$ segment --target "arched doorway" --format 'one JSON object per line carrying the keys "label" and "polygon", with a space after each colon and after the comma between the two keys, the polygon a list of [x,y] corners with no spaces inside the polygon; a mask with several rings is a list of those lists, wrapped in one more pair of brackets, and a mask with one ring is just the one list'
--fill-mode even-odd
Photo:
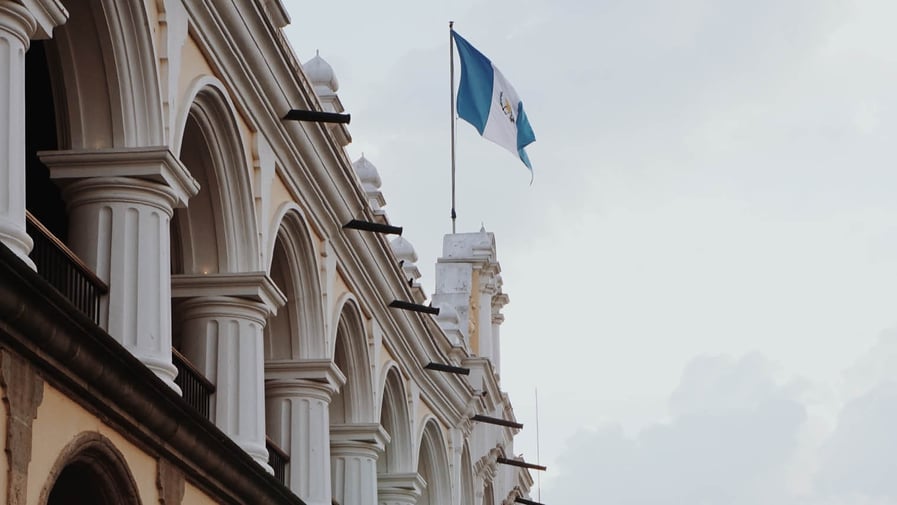
{"label": "arched doorway", "polygon": [[51,472],[51,484],[44,488],[40,502],[49,505],[137,505],[141,503],[135,482],[123,456],[108,439],[97,433],[89,432],[79,436],[64,449]]}

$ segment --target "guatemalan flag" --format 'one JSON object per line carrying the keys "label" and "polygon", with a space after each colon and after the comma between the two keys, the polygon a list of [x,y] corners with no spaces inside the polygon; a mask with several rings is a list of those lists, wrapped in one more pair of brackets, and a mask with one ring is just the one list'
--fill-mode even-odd
{"label": "guatemalan flag", "polygon": [[528,120],[521,101],[514,89],[492,62],[453,30],[452,35],[459,52],[462,72],[457,97],[457,110],[459,117],[473,125],[482,136],[511,151],[532,171],[532,166],[524,148],[536,139]]}

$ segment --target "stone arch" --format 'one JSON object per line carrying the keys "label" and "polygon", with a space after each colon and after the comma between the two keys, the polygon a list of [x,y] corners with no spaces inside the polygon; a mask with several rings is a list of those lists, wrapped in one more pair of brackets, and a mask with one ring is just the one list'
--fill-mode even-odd
{"label": "stone arch", "polygon": [[330,407],[331,425],[365,423],[375,422],[371,366],[365,329],[360,309],[351,295],[345,295],[338,304],[340,317],[336,326],[336,335],[334,339],[333,361],[346,377],[346,383],[333,397]]}
{"label": "stone arch", "polygon": [[87,149],[164,145],[163,111],[152,29],[146,3],[138,0],[72,0],[65,3],[70,16],[66,23],[57,29],[52,40],[53,52],[58,61],[65,83],[62,107],[68,118],[64,145],[76,149]]}
{"label": "stone arch", "polygon": [[291,202],[279,207],[275,220],[277,233],[269,234],[272,238],[266,257],[270,258],[268,273],[287,298],[286,304],[266,326],[265,357],[268,361],[282,360],[321,359],[329,356],[325,336],[321,286],[319,277],[315,244],[303,214],[297,205]]}
{"label": "stone arch", "polygon": [[136,483],[124,457],[109,439],[96,432],[86,432],[79,435],[62,450],[51,470],[38,502],[43,505],[62,505],[70,503],[90,502],[99,505],[137,505],[141,503]]}
{"label": "stone arch", "polygon": [[175,147],[181,160],[200,185],[200,192],[191,199],[186,209],[176,209],[172,223],[172,273],[203,274],[260,271],[258,236],[251,190],[249,163],[236,119],[236,111],[222,84],[211,77],[203,77],[195,80],[188,95],[187,107],[178,124],[178,143]]}
{"label": "stone arch", "polygon": [[378,459],[378,474],[390,474],[405,473],[413,471],[413,444],[411,436],[411,422],[405,388],[398,367],[394,364],[388,365],[379,389],[381,401],[379,420],[381,425],[391,437],[383,453]]}
{"label": "stone arch", "polygon": [[451,490],[450,477],[451,471],[448,460],[445,440],[436,418],[430,417],[423,425],[418,445],[419,449],[417,471],[426,483],[426,487],[416,505],[440,505],[446,503],[451,503]]}

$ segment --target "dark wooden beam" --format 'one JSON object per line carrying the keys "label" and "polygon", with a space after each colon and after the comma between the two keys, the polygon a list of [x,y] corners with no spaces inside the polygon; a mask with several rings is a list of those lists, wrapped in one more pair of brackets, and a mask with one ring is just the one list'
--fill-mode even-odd
{"label": "dark wooden beam", "polygon": [[350,114],[343,114],[319,111],[302,110],[292,109],[283,118],[284,120],[305,121],[323,123],[328,123],[349,124],[351,118]]}
{"label": "dark wooden beam", "polygon": [[522,461],[500,457],[496,459],[498,463],[508,465],[529,469],[542,471],[546,471],[547,467],[545,466],[529,463]]}
{"label": "dark wooden beam", "polygon": [[521,429],[523,428],[523,424],[503,419],[495,418],[487,416],[479,415],[474,415],[470,420],[509,427],[514,428]]}
{"label": "dark wooden beam", "polygon": [[442,364],[435,363],[431,362],[424,367],[425,369],[449,373],[464,375],[470,375],[470,369],[466,368]]}
{"label": "dark wooden beam", "polygon": [[389,225],[353,219],[343,225],[343,229],[351,229],[386,234],[392,234],[401,235],[404,228]]}
{"label": "dark wooden beam", "polygon": [[389,305],[389,307],[394,308],[435,315],[439,315],[439,308],[433,307],[397,300],[393,300]]}

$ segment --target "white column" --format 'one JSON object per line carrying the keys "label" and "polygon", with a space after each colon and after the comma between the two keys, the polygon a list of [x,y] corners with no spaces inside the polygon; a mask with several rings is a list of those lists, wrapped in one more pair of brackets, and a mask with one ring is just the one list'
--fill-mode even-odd
{"label": "white column", "polygon": [[181,315],[182,353],[217,387],[212,399],[213,422],[261,465],[270,471],[265,440],[265,412],[263,332],[270,309],[263,303],[231,296],[193,297],[180,305]]}
{"label": "white column", "polygon": [[171,321],[169,224],[175,201],[173,193],[162,185],[132,178],[92,178],[73,183],[65,188],[70,223],[69,244],[73,251],[109,285],[108,302],[101,305],[100,321],[107,331],[167,383],[177,390],[173,382],[176,372],[171,360]]}
{"label": "white column", "polygon": [[491,309],[492,319],[492,354],[491,358],[494,370],[496,375],[500,376],[501,372],[501,353],[500,328],[505,319],[504,315],[500,312],[505,305],[509,302],[509,297],[501,291],[501,279],[499,275],[499,291],[492,299],[492,305]]}
{"label": "white column", "polygon": [[333,499],[341,504],[364,505],[377,505],[378,486],[377,481],[377,459],[384,449],[390,438],[378,424],[350,424],[331,426],[331,459]]}
{"label": "white column", "polygon": [[269,436],[291,456],[287,472],[287,486],[308,505],[331,505],[331,487],[330,470],[331,464],[329,426],[329,407],[332,396],[340,387],[328,381],[316,382],[303,379],[275,379],[266,381],[266,418]]}
{"label": "white column", "polygon": [[164,147],[89,151],[57,151],[40,153],[41,160],[51,169],[51,175],[62,187],[69,214],[69,246],[109,287],[109,294],[101,305],[100,316],[101,326],[173,389],[179,391],[173,380],[177,372],[171,361],[171,302],[169,226],[174,206],[184,206],[187,200],[198,191],[198,186],[180,162]]}
{"label": "white column", "polygon": [[36,21],[24,6],[8,0],[0,0],[0,240],[33,269],[35,264],[27,257],[33,244],[25,229],[25,186],[26,182],[25,159],[25,54],[30,44],[30,37],[36,29]]}
{"label": "white column", "polygon": [[382,474],[378,476],[378,505],[415,505],[427,485],[417,473],[408,473],[406,474]]}

